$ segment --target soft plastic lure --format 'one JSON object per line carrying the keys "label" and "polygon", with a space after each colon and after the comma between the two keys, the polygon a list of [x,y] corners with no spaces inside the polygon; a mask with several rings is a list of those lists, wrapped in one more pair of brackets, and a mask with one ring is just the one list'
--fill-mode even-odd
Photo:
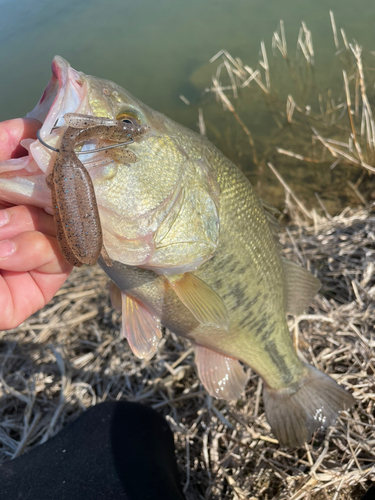
{"label": "soft plastic lure", "polygon": [[[117,144],[87,151],[89,153],[106,150],[107,153],[111,148],[124,146],[133,142],[146,132],[147,127],[141,126],[135,119],[115,120],[104,117],[96,117],[70,113],[63,116],[68,127],[63,136],[58,150],[54,149],[58,154],[51,174],[47,179],[47,184],[51,190],[52,200],[57,236],[62,253],[69,263],[78,267],[84,264],[94,265],[101,254],[107,265],[112,266],[111,260],[104,246],[100,218],[91,177],[77,155],[87,152],[75,152],[74,148],[78,144],[94,139],[117,142]],[[125,163],[134,163],[137,159],[134,153],[122,147],[116,151],[116,158]],[[41,141],[47,148],[48,145]]]}

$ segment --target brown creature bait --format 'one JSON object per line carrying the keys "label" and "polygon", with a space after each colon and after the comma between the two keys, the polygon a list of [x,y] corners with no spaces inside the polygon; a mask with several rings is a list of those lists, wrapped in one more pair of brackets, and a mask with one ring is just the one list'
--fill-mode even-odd
{"label": "brown creature bait", "polygon": [[[107,265],[112,266],[111,260],[104,246],[100,218],[91,177],[77,155],[74,149],[77,144],[98,138],[102,141],[111,141],[121,143],[89,151],[87,153],[101,151],[110,154],[113,147],[120,147],[133,142],[145,133],[147,127],[141,126],[135,119],[115,120],[104,117],[97,117],[68,113],[64,117],[68,127],[62,138],[56,161],[51,174],[47,179],[47,184],[51,190],[53,209],[58,241],[62,252],[67,261],[71,264],[78,267],[84,264],[94,265],[101,254]],[[134,163],[137,159],[134,153],[126,149],[116,150],[116,158],[125,163]]]}

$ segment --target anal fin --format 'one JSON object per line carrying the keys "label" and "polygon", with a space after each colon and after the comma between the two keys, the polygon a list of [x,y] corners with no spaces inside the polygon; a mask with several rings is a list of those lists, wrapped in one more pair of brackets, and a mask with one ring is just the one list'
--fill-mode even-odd
{"label": "anal fin", "polygon": [[233,400],[238,399],[243,391],[247,381],[247,377],[239,361],[216,352],[201,346],[196,346],[195,351],[195,360],[197,367],[199,378],[209,394],[214,397],[229,400]]}
{"label": "anal fin", "polygon": [[310,302],[320,288],[321,284],[319,280],[310,273],[309,271],[286,259],[282,259],[282,261],[286,283],[286,311],[290,314],[299,315],[307,308]]}
{"label": "anal fin", "polygon": [[151,314],[141,303],[124,292],[121,292],[122,310],[122,330],[125,337],[128,341],[130,347],[135,356],[139,358],[150,359],[156,352],[162,335],[160,321]]}
{"label": "anal fin", "polygon": [[182,302],[190,311],[199,322],[208,326],[213,326],[227,330],[229,329],[229,316],[225,304],[215,291],[207,284],[202,280],[190,272],[180,275],[166,276],[171,286]]}

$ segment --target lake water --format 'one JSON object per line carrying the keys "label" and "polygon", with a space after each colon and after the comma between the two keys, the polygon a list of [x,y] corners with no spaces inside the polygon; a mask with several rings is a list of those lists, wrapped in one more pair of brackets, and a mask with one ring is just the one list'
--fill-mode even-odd
{"label": "lake water", "polygon": [[[281,18],[284,22],[289,46],[293,52],[302,20],[313,33],[316,73],[318,77],[329,76],[335,51],[329,14],[330,8],[334,11],[338,27],[343,26],[349,39],[355,39],[369,50],[374,49],[375,3],[371,0],[353,1],[297,0],[109,0],[105,2],[97,0],[17,0],[0,0],[0,63],[1,69],[0,120],[22,116],[34,107],[50,77],[50,63],[53,56],[59,54],[69,61],[75,69],[117,82],[150,106],[166,114],[179,122],[197,130],[197,107],[202,105],[206,120],[210,120],[210,102],[206,112],[200,100],[201,93],[210,82],[206,63],[222,47],[255,68],[259,57],[260,40],[265,40],[267,50],[271,53],[271,38]],[[246,123],[256,138],[258,133],[265,135],[268,125],[266,112],[261,126],[251,124],[251,117],[245,115]],[[227,155],[241,163],[241,156],[236,153],[237,144],[223,146]],[[248,167],[240,164],[256,182],[256,176],[262,174],[249,163]],[[223,144],[219,134],[213,137],[209,136],[220,148]],[[178,97],[182,94],[193,104],[189,107]],[[220,117],[216,126],[220,132]],[[270,117],[269,127],[275,126]]]}

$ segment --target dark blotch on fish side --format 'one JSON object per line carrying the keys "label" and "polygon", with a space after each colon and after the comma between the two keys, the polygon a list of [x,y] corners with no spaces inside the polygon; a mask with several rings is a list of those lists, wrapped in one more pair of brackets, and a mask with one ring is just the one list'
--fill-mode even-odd
{"label": "dark blotch on fish side", "polygon": [[268,321],[266,316],[262,316],[258,321],[256,325],[254,324],[253,326],[256,337],[260,337],[262,341],[267,341],[270,335],[274,331],[267,328]]}
{"label": "dark blotch on fish side", "polygon": [[[282,378],[282,382],[287,385],[291,383],[293,379],[292,373],[288,368],[285,362],[284,356],[281,355],[278,350],[274,341],[268,338],[268,341],[265,343],[264,348],[276,366],[278,366]],[[273,333],[271,332],[268,337]]]}
{"label": "dark blotch on fish side", "polygon": [[221,279],[217,279],[213,284],[214,288],[217,289],[221,289],[223,285],[223,280]]}
{"label": "dark blotch on fish side", "polygon": [[236,306],[237,308],[241,307],[245,305],[246,297],[246,289],[238,283],[237,283],[233,289],[232,288],[231,295],[235,298],[236,302]]}
{"label": "dark blotch on fish side", "polygon": [[243,328],[247,327],[251,327],[253,323],[253,319],[254,315],[252,308],[259,300],[262,294],[258,292],[258,294],[250,299],[249,297],[247,300],[245,306],[247,307],[243,308],[247,311],[245,315],[239,324],[239,327]]}

